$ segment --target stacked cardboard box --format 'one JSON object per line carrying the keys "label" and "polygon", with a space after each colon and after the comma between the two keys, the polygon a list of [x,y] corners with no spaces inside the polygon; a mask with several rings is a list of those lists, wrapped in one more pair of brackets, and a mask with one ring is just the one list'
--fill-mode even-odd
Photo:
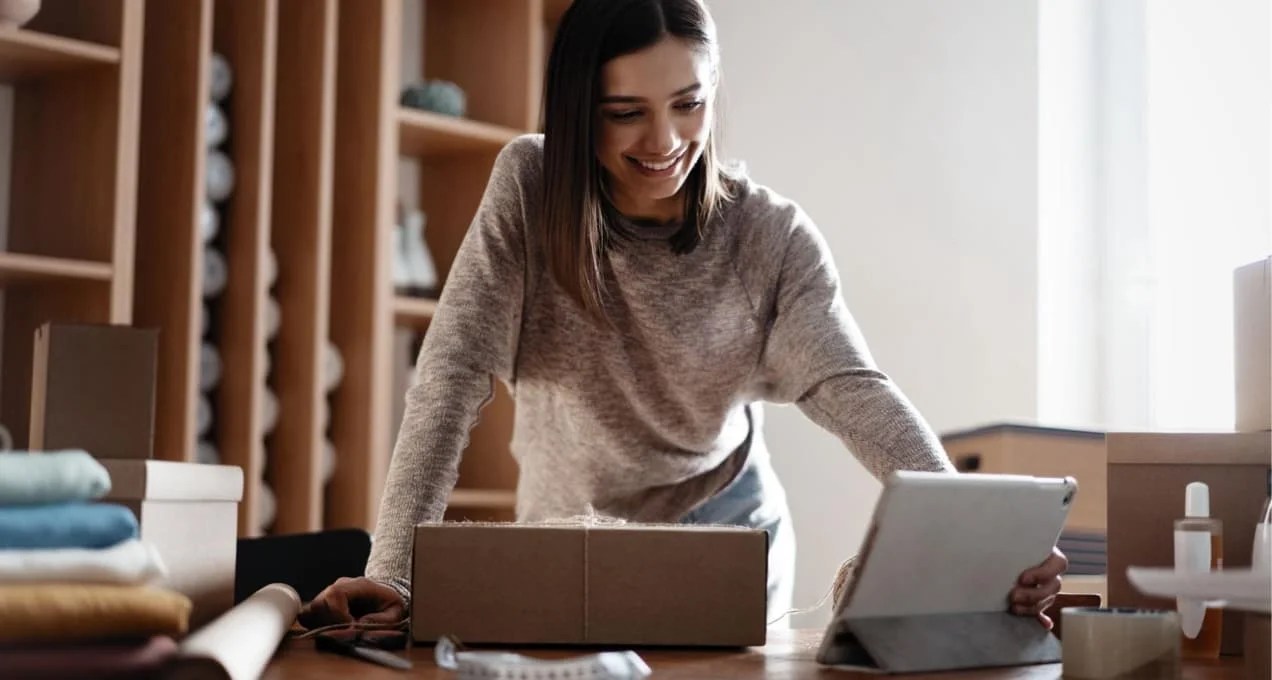
{"label": "stacked cardboard box", "polygon": [[242,498],[243,479],[240,467],[152,460],[158,331],[111,325],[45,324],[36,331],[33,370],[30,445],[31,450],[83,449],[102,462],[112,476],[112,489],[105,499],[131,507],[140,523],[140,539],[157,547],[170,572],[162,584],[188,596],[194,603],[190,624],[197,627],[233,607],[238,503]]}

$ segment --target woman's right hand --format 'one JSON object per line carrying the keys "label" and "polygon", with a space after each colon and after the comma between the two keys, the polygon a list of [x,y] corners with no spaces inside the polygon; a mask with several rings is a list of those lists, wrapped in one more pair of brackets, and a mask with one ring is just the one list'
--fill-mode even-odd
{"label": "woman's right hand", "polygon": [[325,589],[301,609],[298,618],[300,624],[309,630],[330,625],[360,623],[397,625],[407,618],[405,601],[393,588],[364,577],[352,578],[342,577]]}

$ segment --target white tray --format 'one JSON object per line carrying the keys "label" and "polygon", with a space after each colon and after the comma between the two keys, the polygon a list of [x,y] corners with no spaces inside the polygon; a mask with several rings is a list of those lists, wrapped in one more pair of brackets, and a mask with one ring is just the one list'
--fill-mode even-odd
{"label": "white tray", "polygon": [[1168,598],[1186,598],[1204,600],[1213,606],[1272,614],[1272,574],[1267,571],[1237,570],[1225,570],[1201,573],[1179,573],[1169,568],[1129,567],[1127,572],[1129,580],[1138,590],[1147,595]]}

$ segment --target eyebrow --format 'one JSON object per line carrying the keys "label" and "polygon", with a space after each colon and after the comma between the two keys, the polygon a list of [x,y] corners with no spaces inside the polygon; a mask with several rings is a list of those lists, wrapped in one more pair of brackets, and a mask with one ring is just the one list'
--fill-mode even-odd
{"label": "eyebrow", "polygon": [[[611,95],[602,97],[600,101],[601,104],[628,103],[641,103],[647,100],[641,97],[625,95]],[[695,82],[672,93],[671,98],[679,97],[693,92],[701,88],[700,82]]]}

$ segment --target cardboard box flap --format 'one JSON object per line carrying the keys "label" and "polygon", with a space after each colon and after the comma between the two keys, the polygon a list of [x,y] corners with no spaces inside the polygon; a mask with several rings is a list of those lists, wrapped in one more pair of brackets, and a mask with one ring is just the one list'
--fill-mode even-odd
{"label": "cardboard box flap", "polygon": [[[415,534],[413,562],[411,628],[416,639],[435,639],[452,634],[465,641],[497,641],[513,644],[578,639],[583,627],[582,581],[583,547],[581,533],[556,527],[526,527],[513,531],[497,525],[418,524]],[[533,563],[534,569],[522,568]]]}
{"label": "cardboard box flap", "polygon": [[243,472],[239,466],[205,464],[152,460],[98,459],[111,476],[112,488],[103,500],[233,501],[241,501],[243,492]]}
{"label": "cardboard box flap", "polygon": [[[668,531],[639,525],[607,531],[592,531],[588,537],[587,562],[585,640],[598,643],[656,645],[691,639],[701,645],[736,645],[740,640],[762,645],[765,641],[767,592],[767,534],[758,530],[705,527],[689,531]],[[700,559],[702,554],[729,555],[727,564],[708,567]],[[669,574],[677,581],[676,588],[665,587]],[[647,621],[659,621],[659,626],[648,626]]]}
{"label": "cardboard box flap", "polygon": [[1109,464],[1258,465],[1269,465],[1272,461],[1272,432],[1110,432],[1106,437]]}
{"label": "cardboard box flap", "polygon": [[412,577],[412,637],[422,641],[453,634],[466,641],[511,644],[596,644],[738,646],[764,644],[766,631],[767,534],[759,529],[679,525],[425,523],[416,526]]}

